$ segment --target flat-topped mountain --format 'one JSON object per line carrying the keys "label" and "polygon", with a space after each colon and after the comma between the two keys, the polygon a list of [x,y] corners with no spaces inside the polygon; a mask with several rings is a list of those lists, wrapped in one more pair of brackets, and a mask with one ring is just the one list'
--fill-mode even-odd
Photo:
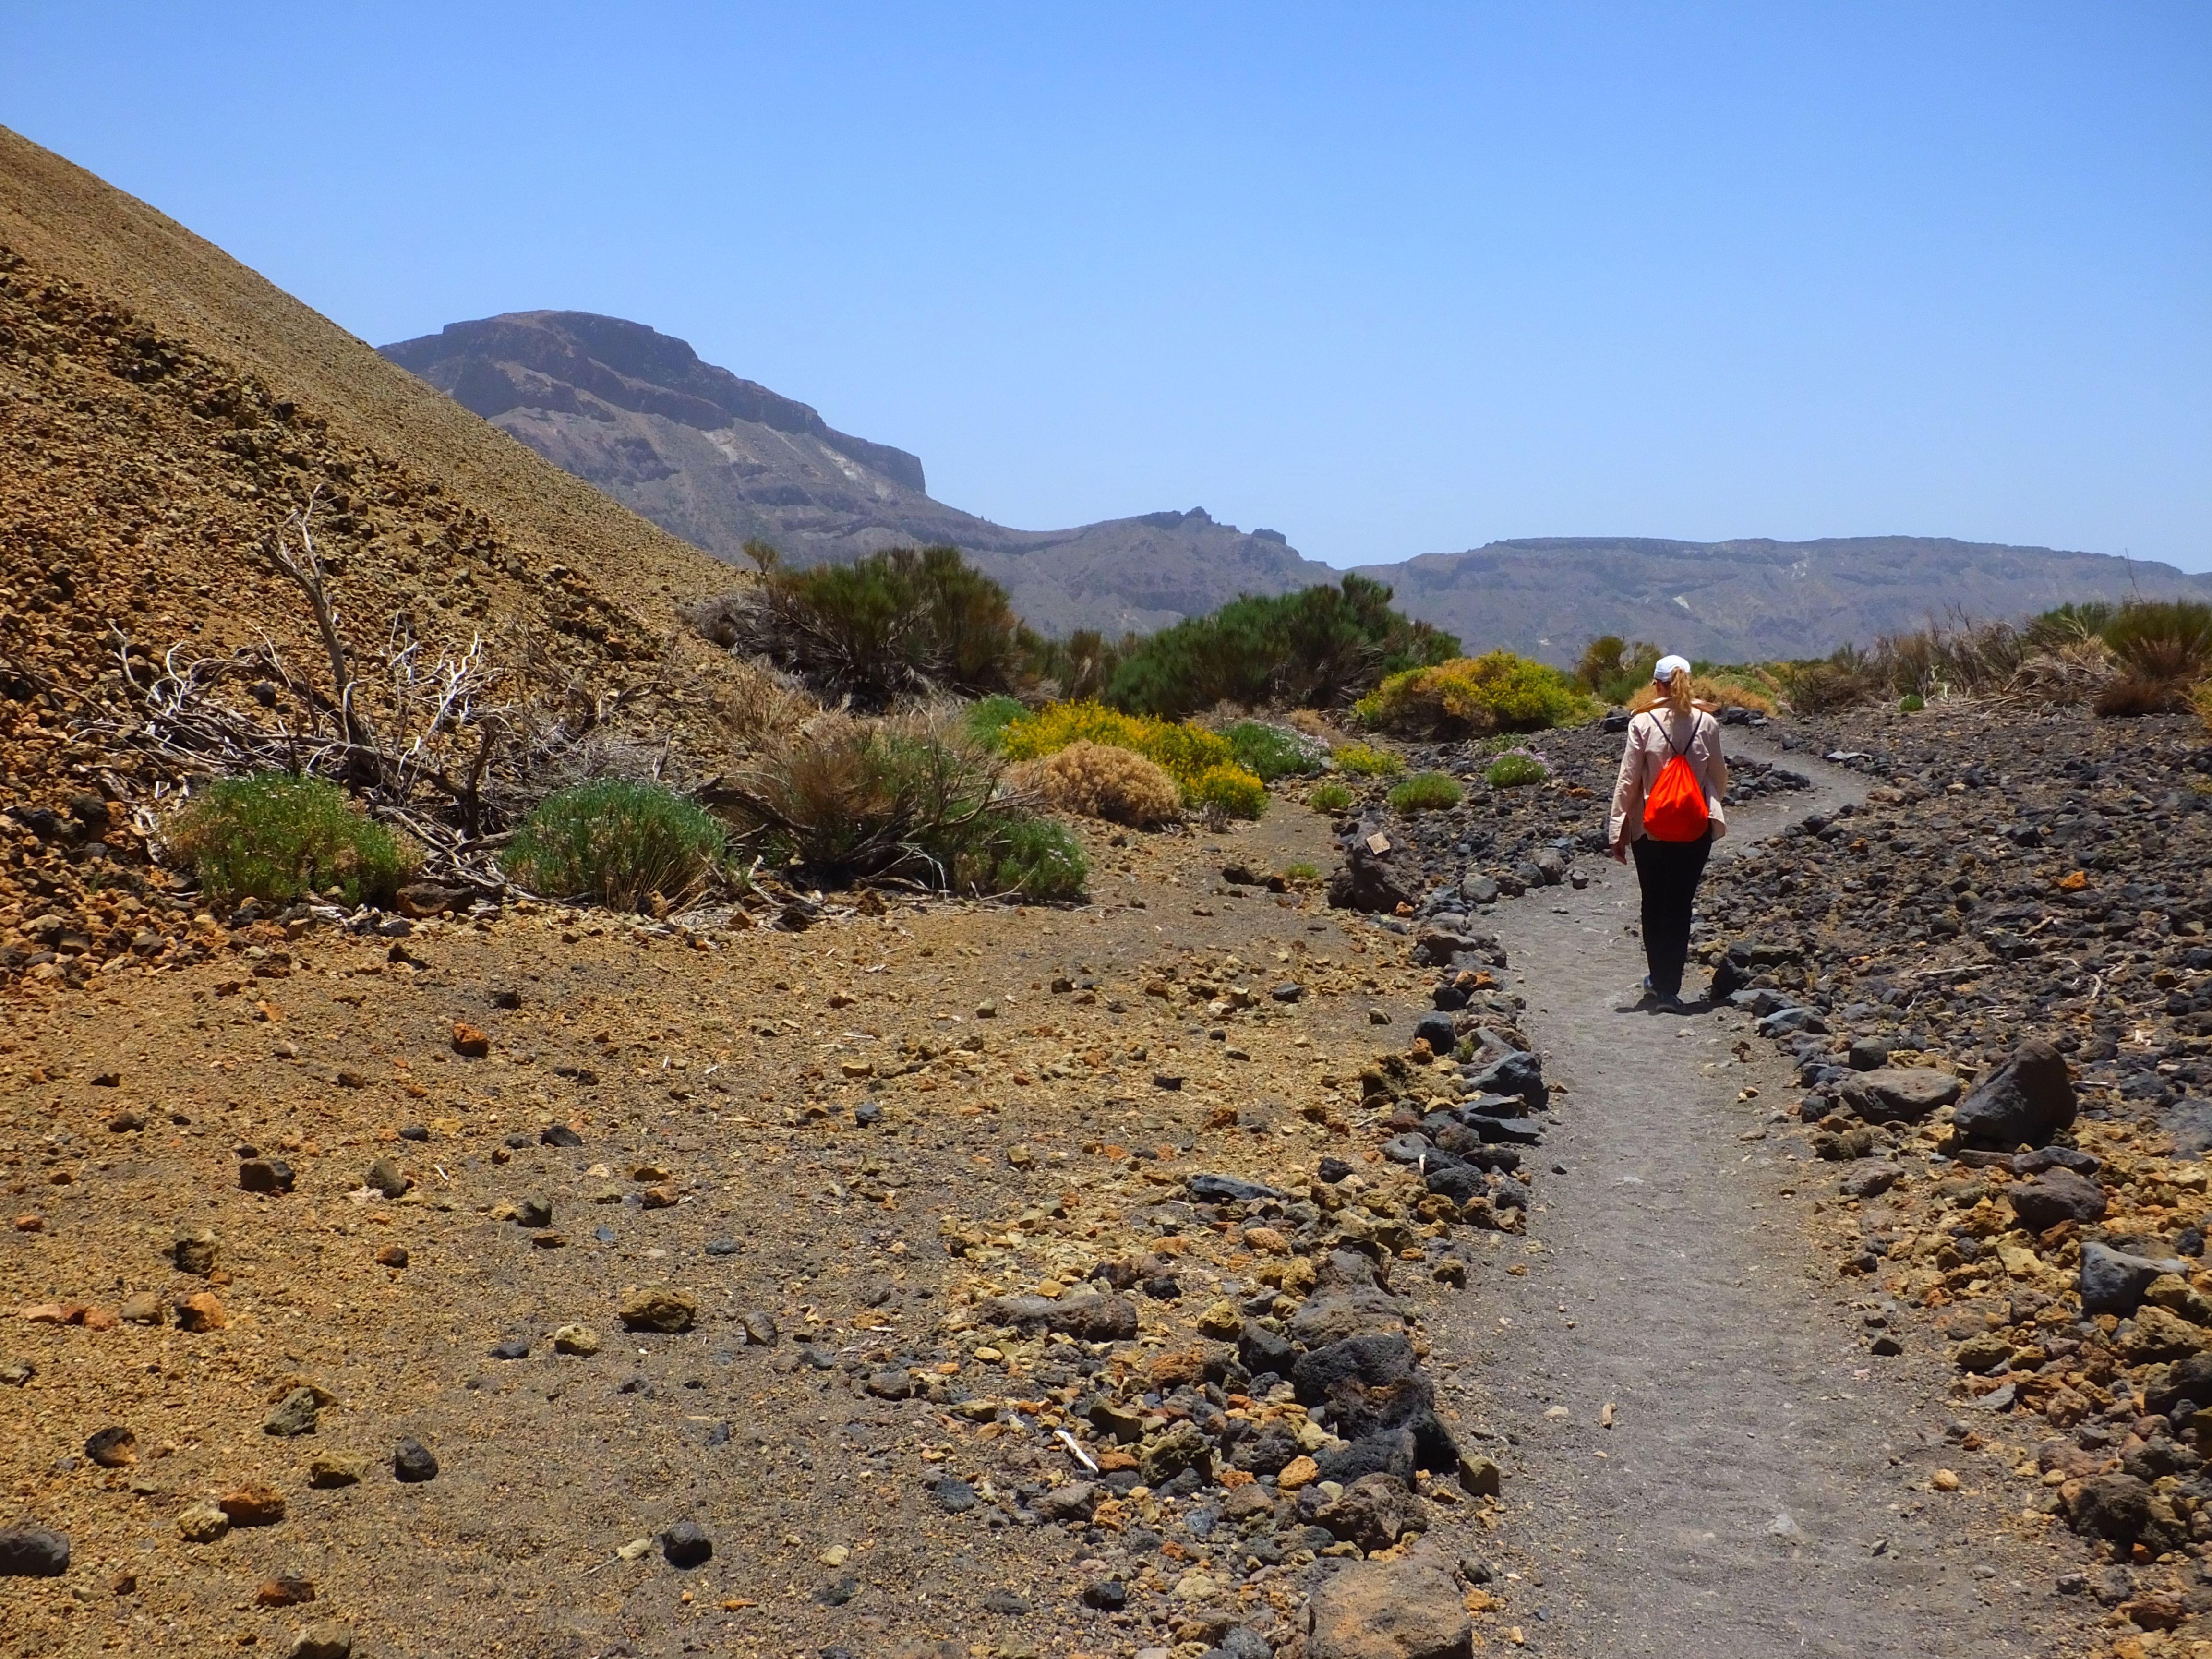
{"label": "flat-topped mountain", "polygon": [[1157,513],[1048,532],[1012,530],[940,503],[927,494],[921,461],[908,452],[836,431],[811,408],[700,360],[690,345],[635,323],[577,312],[525,312],[449,325],[439,333],[381,348],[385,355],[572,473],[716,556],[738,561],[748,538],[765,538],[798,562],[848,558],[898,544],[957,545],[1007,587],[1022,615],[1047,630],[1152,629],[1214,608],[1242,592],[1277,592],[1334,579],[1335,572],[1298,557],[1279,534],[1219,525],[1202,510]]}
{"label": "flat-topped mountain", "polygon": [[1692,657],[1736,662],[1825,655],[1840,644],[1918,628],[1949,616],[2007,619],[2084,599],[2212,597],[2212,576],[2188,574],[2171,566],[2089,553],[1931,538],[1894,536],[1782,542],[1762,538],[1705,543],[1634,538],[1533,538],[1496,542],[1472,550],[1366,567],[1364,573],[1391,584],[1407,612],[1459,634],[1471,646],[1504,646],[1557,663],[1571,663],[1586,641],[1603,634],[1652,641]]}

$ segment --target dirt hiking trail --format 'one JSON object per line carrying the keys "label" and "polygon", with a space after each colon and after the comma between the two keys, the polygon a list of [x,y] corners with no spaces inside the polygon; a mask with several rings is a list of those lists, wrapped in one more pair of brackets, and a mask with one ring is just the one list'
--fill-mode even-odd
{"label": "dirt hiking trail", "polygon": [[[1439,1332],[1439,1369],[1475,1389],[1468,1408],[1515,1443],[1503,1565],[1537,1587],[1516,1597],[1530,1650],[1589,1658],[1668,1652],[1713,1656],[2021,1655],[2080,1650],[2075,1613],[2052,1595],[2046,1547],[2021,1539],[1988,1458],[1946,1440],[1946,1424],[1978,1414],[1943,1395],[1950,1369],[1923,1353],[1876,1359],[1867,1350],[1881,1294],[1867,1280],[1841,1280],[1798,1237],[1802,1197],[1832,1192],[1836,1167],[1814,1161],[1796,1124],[1773,1121],[1797,1099],[1785,1060],[1753,1036],[1750,1016],[1729,1009],[1664,1016],[1634,1008],[1642,965],[1634,872],[1601,860],[1584,891],[1562,886],[1498,910],[1494,920],[1550,1076],[1564,1085],[1542,1157],[1548,1170],[1522,1276],[1501,1275]],[[1784,823],[1858,796],[1851,775],[1775,753],[1816,778],[1816,793],[1734,818],[1705,879],[1717,884]],[[1930,1489],[1939,1467],[1959,1473],[1960,1491]]]}

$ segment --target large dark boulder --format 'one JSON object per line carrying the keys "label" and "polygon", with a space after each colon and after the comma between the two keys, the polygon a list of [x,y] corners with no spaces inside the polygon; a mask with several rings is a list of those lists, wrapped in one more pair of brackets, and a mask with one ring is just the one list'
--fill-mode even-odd
{"label": "large dark boulder", "polygon": [[2039,1233],[2068,1221],[2086,1224],[2103,1218],[2108,1202],[2100,1184],[2069,1169],[2053,1168],[2033,1178],[2012,1185],[2006,1195],[2021,1224]]}
{"label": "large dark boulder", "polygon": [[2072,1489],[2066,1501],[2068,1517],[2076,1533],[2103,1538],[2126,1548],[2141,1537],[2150,1523],[2150,1489],[2142,1480],[2118,1472],[2093,1476]]}
{"label": "large dark boulder", "polygon": [[1838,1091],[1843,1103],[1865,1122],[1919,1121],[1941,1107],[1959,1100],[1963,1085],[1956,1076],[1930,1067],[1883,1067],[1854,1073],[1843,1081]]}
{"label": "large dark boulder", "polygon": [[1477,1093],[1518,1096],[1533,1109],[1542,1109],[1548,1098],[1548,1089],[1543,1079],[1540,1058],[1534,1054],[1510,1049],[1476,1071],[1468,1079],[1469,1087]]}
{"label": "large dark boulder", "polygon": [[[2148,1286],[2163,1273],[2185,1274],[2188,1265],[2178,1260],[2158,1260],[2124,1253],[2096,1241],[2085,1241],[2081,1248],[2078,1277],[2084,1314],[2111,1313],[2124,1318],[2137,1310]],[[2199,1401],[2201,1405],[2212,1406],[2212,1397]]]}
{"label": "large dark boulder", "polygon": [[2005,1150],[2045,1146],[2056,1135],[2072,1126],[2077,1115],[2077,1102],[2064,1057],[2050,1043],[2039,1038],[2023,1043],[2003,1065],[1977,1085],[1955,1109],[1953,1121],[1960,1133],[1972,1144]]}
{"label": "large dark boulder", "polygon": [[1344,864],[1332,876],[1327,898],[1331,908],[1347,908],[1368,914],[1392,914],[1402,904],[1409,908],[1416,903],[1422,880],[1416,863],[1408,857],[1401,860],[1393,853],[1376,854],[1363,843],[1353,845]]}

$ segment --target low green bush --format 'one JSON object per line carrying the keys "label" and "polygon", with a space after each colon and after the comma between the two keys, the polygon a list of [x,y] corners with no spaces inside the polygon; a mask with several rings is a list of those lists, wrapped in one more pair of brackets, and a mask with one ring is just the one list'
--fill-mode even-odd
{"label": "low green bush", "polygon": [[1308,804],[1316,811],[1326,813],[1341,812],[1351,805],[1354,798],[1352,791],[1341,783],[1326,782],[1314,787],[1307,797]]}
{"label": "low green bush", "polygon": [[1392,788],[1388,798],[1391,808],[1403,814],[1448,809],[1460,805],[1463,796],[1459,784],[1447,775],[1430,772],[1413,775]]}
{"label": "low green bush", "polygon": [[697,804],[659,784],[609,778],[590,781],[548,796],[525,818],[504,854],[503,866],[514,880],[549,897],[590,900],[613,910],[647,910],[654,896],[679,907],[699,893],[726,857],[726,836],[720,822]]}
{"label": "low green bush", "polygon": [[1081,896],[1088,879],[1088,862],[1076,837],[1062,825],[1027,814],[1004,814],[995,817],[955,859],[952,874],[957,889],[980,896],[1009,897],[1032,903],[1071,902]]}
{"label": "low green bush", "polygon": [[1449,659],[1459,650],[1458,640],[1391,609],[1392,589],[1365,577],[1348,574],[1339,583],[1278,596],[1243,595],[1206,617],[1192,618],[1125,647],[1105,699],[1122,709],[1175,720],[1227,702],[1252,706],[1329,707],[1357,695],[1389,673]]}
{"label": "low green bush", "polygon": [[1556,669],[1502,649],[1392,676],[1355,705],[1355,714],[1370,727],[1413,738],[1481,737],[1497,732],[1531,732],[1577,722],[1599,713],[1592,699]]}
{"label": "low green bush", "polygon": [[1194,809],[1221,818],[1256,819],[1263,814],[1267,799],[1266,787],[1258,776],[1233,763],[1211,766],[1186,787],[1187,800]]}
{"label": "low green bush", "polygon": [[1899,711],[1908,714],[1921,712],[1925,708],[1925,699],[1917,694],[1908,694],[1899,700]]}
{"label": "low green bush", "polygon": [[1500,755],[1486,767],[1484,775],[1486,783],[1495,788],[1521,787],[1542,783],[1551,775],[1549,768],[1540,757],[1524,751],[1510,751]]}
{"label": "low green bush", "polygon": [[981,698],[968,707],[963,720],[966,733],[978,746],[995,752],[1004,748],[1004,735],[1007,726],[1029,717],[1030,710],[1018,699],[1002,693]]}
{"label": "low green bush", "polygon": [[1323,751],[1316,744],[1284,728],[1257,721],[1243,721],[1229,726],[1224,733],[1232,746],[1237,763],[1268,783],[1285,776],[1313,775],[1322,770]]}
{"label": "low green bush", "polygon": [[1322,874],[1320,868],[1312,863],[1300,861],[1286,865],[1283,872],[1287,880],[1297,882],[1310,882],[1318,881]]}
{"label": "low green bush", "polygon": [[1362,744],[1352,743],[1341,745],[1333,751],[1332,758],[1338,769],[1348,774],[1363,776],[1394,776],[1404,770],[1404,762],[1395,754]]}
{"label": "low green bush", "polygon": [[773,546],[754,540],[745,549],[761,568],[758,586],[710,602],[690,613],[702,635],[729,649],[765,659],[793,675],[826,702],[845,702],[861,712],[881,712],[900,700],[948,692],[972,696],[1012,690],[1025,676],[1029,659],[1041,644],[1012,611],[1006,591],[949,546],[890,549],[853,562],[796,568],[784,564]]}
{"label": "low green bush", "polygon": [[359,811],[342,790],[326,781],[279,770],[216,781],[170,818],[166,835],[171,851],[190,865],[207,896],[224,904],[250,898],[270,903],[288,903],[334,891],[348,903],[387,903],[422,861],[419,848]]}

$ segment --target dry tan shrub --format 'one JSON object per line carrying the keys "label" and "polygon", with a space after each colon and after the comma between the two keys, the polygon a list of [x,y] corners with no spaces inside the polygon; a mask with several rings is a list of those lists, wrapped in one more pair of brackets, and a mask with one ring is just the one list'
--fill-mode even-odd
{"label": "dry tan shrub", "polygon": [[2057,707],[2079,706],[2096,701],[2119,675],[2119,664],[2101,639],[2093,636],[2066,641],[2028,655],[2014,672],[2003,689],[2008,696],[2041,702]]}
{"label": "dry tan shrub", "polygon": [[1052,754],[1015,768],[1010,778],[1018,787],[1035,792],[1051,810],[1139,828],[1152,828],[1180,815],[1180,793],[1173,779],[1158,764],[1127,749],[1079,740]]}
{"label": "dry tan shrub", "polygon": [[1345,740],[1342,732],[1320,711],[1309,708],[1296,708],[1284,716],[1285,723],[1302,734],[1319,739],[1333,746]]}

